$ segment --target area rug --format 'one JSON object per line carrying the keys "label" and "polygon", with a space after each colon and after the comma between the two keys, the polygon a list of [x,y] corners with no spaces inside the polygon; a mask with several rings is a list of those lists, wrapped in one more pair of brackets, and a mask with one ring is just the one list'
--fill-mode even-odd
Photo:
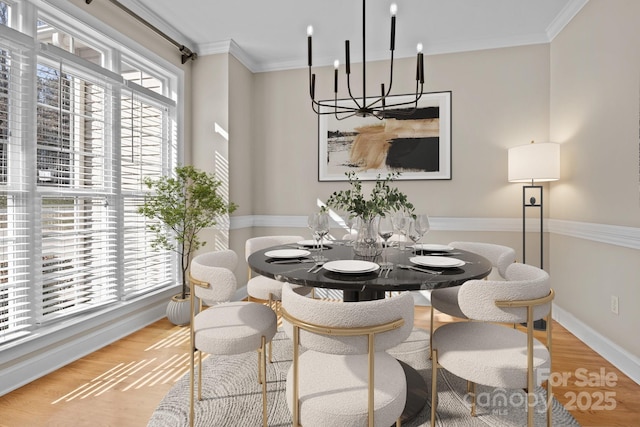
{"label": "area rug", "polygon": [[[261,387],[257,381],[257,356],[255,352],[234,356],[209,356],[203,364],[203,379],[202,402],[196,399],[195,414],[195,426],[235,427],[262,426],[262,402]],[[465,381],[441,369],[438,380],[438,392],[437,425],[451,427],[493,426],[498,427],[517,427],[526,426],[526,394],[521,391],[477,387],[478,398],[477,417],[471,416]],[[273,363],[268,364],[268,418],[270,427],[291,426],[291,416],[285,400],[285,387],[287,371],[291,363],[292,343],[280,330],[273,339]],[[151,417],[147,427],[184,427],[189,425],[189,378],[188,373],[176,383],[163,399]],[[431,363],[428,357],[428,332],[416,329],[410,338],[411,344],[403,346],[391,352],[394,356],[415,368],[425,380],[430,397],[431,377]],[[553,426],[575,426],[579,425],[560,403],[553,399]],[[535,426],[546,426],[545,390],[540,387],[537,391],[537,405],[535,411]],[[430,407],[428,403],[414,419],[402,424],[407,427],[430,426]]]}

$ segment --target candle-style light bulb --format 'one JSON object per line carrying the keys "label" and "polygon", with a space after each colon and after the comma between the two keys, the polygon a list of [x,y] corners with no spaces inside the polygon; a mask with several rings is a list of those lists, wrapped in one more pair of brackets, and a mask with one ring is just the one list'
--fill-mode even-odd
{"label": "candle-style light bulb", "polygon": [[336,59],[334,62],[334,93],[336,93],[337,95],[338,89],[338,76],[339,60]]}
{"label": "candle-style light bulb", "polygon": [[423,54],[422,49],[423,51],[423,47],[422,43],[418,43],[417,46],[417,73],[416,80],[418,80],[422,85],[424,82],[424,63]]}
{"label": "candle-style light bulb", "polygon": [[334,64],[333,64],[335,69],[337,70],[339,67],[339,60],[336,59],[334,62]]}
{"label": "candle-style light bulb", "polygon": [[395,34],[396,20],[397,6],[394,2],[390,7],[391,19],[391,31],[390,46],[390,50],[394,52],[395,46]]}
{"label": "candle-style light bulb", "polygon": [[313,28],[310,24],[307,28],[308,48],[308,66],[311,67],[312,65],[312,40]]}

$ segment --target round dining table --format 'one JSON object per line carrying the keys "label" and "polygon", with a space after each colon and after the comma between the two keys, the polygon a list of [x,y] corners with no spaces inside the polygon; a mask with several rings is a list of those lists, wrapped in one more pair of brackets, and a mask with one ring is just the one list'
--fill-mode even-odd
{"label": "round dining table", "polygon": [[[308,241],[298,244],[281,245],[254,252],[247,260],[250,267],[254,272],[276,280],[306,286],[343,290],[343,301],[352,302],[385,298],[388,291],[409,291],[426,290],[461,285],[467,280],[484,278],[490,274],[492,267],[491,262],[485,258],[476,254],[442,245],[422,246],[426,250],[409,248],[403,250],[394,246],[385,247],[382,254],[373,259],[365,260],[357,256],[348,241],[333,241],[323,244],[322,252],[312,246],[308,248]],[[425,381],[417,371],[406,363],[399,361],[405,373],[407,384],[407,401],[401,418],[403,423],[416,417],[426,404],[429,398]],[[349,266],[351,261],[356,261],[355,265],[364,265],[360,261],[366,261],[367,271],[336,271],[330,267],[332,261],[345,263]],[[458,266],[452,267],[426,267],[421,265],[419,256],[440,257],[443,258],[427,258],[433,261],[440,259],[444,261],[449,260]],[[380,273],[380,265],[393,267]],[[324,259],[322,266],[314,260],[320,256]]]}
{"label": "round dining table", "polygon": [[[383,253],[368,262],[383,265],[383,258],[392,268],[381,273],[379,268],[362,272],[345,272],[328,269],[332,261],[347,261],[364,260],[355,254],[352,246],[346,241],[332,241],[324,244],[321,256],[325,259],[325,265],[312,270],[316,264],[313,259],[321,254],[317,249],[298,244],[277,246],[254,252],[248,259],[249,266],[255,273],[281,281],[305,286],[343,290],[343,301],[359,301],[384,298],[386,292],[427,290],[460,285],[470,279],[482,279],[490,274],[492,267],[490,260],[474,253],[441,245],[416,245],[420,248],[435,248],[433,249],[418,250],[408,247],[404,250],[394,246],[384,247]],[[429,256],[429,260],[448,259],[461,261],[459,266],[451,267],[439,267],[437,263],[426,267],[418,263],[426,258],[415,258]],[[279,258],[277,253],[296,255],[296,250],[310,252],[299,257]]]}

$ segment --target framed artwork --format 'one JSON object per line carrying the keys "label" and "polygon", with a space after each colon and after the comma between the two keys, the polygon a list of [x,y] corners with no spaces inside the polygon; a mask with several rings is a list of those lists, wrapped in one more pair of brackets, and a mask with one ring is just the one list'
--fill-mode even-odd
{"label": "framed artwork", "polygon": [[[417,108],[391,109],[385,111],[384,118],[353,116],[339,121],[333,114],[319,115],[318,132],[319,150],[318,181],[347,181],[346,172],[354,171],[360,180],[375,180],[379,175],[384,178],[390,172],[400,172],[399,180],[451,179],[451,91],[424,93],[418,103]],[[388,104],[412,101],[414,95],[401,95],[386,98]],[[354,105],[351,99],[337,100],[338,105]]]}

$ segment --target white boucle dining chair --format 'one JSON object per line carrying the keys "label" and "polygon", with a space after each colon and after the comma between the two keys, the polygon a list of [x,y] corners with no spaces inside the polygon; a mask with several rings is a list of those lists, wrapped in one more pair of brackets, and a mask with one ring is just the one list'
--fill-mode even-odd
{"label": "white boucle dining chair", "polygon": [[[267,301],[269,306],[273,307],[276,312],[278,311],[278,303],[281,299],[283,282],[259,275],[253,273],[249,266],[248,271],[247,292],[250,301]],[[293,235],[276,235],[272,236],[265,236],[250,238],[245,241],[245,257],[248,261],[249,256],[257,251],[266,249],[273,246],[293,244],[303,240],[303,236]],[[311,289],[307,288],[307,292],[311,292]]]}
{"label": "white boucle dining chair", "polygon": [[[458,300],[461,311],[471,321],[450,323],[439,327],[432,336],[432,381],[431,426],[435,426],[437,406],[437,369],[442,368],[461,378],[471,382],[471,415],[476,416],[475,384],[480,384],[492,387],[510,389],[525,389],[527,396],[527,426],[532,426],[536,398],[535,389],[548,375],[551,368],[551,303],[555,294],[550,287],[549,275],[543,270],[527,264],[513,263],[505,271],[505,281],[469,280],[459,287]],[[533,322],[548,316],[547,326],[546,345],[534,338]],[[547,426],[551,425],[552,390],[551,383],[547,380]],[[501,323],[516,324],[526,322],[526,332]]]}
{"label": "white boucle dining chair", "polygon": [[[487,279],[490,280],[503,280],[507,267],[515,262],[516,258],[516,254],[515,250],[509,247],[492,243],[476,242],[455,241],[448,244],[454,248],[469,251],[484,257],[488,259],[492,265],[492,270]],[[431,290],[430,297],[431,308],[430,317],[430,333],[433,337],[434,329],[434,308],[442,313],[459,318],[466,319],[465,315],[461,310],[458,303],[458,298],[459,286],[452,287]]]}
{"label": "white boucle dining chair", "polygon": [[[190,425],[193,426],[195,417],[194,392],[196,353],[198,364],[198,400],[202,400],[201,392],[202,386],[202,351],[214,355],[234,355],[258,350],[258,383],[262,385],[263,405],[262,410],[263,426],[267,427],[266,364],[266,343],[270,343],[277,330],[277,316],[271,308],[259,303],[243,301],[231,302],[230,300],[236,292],[237,282],[233,272],[238,262],[237,254],[230,249],[199,254],[192,260],[189,275],[189,281],[192,293],[191,304],[190,341],[191,345],[190,360]],[[196,310],[195,298],[200,300],[200,310]],[[209,307],[203,310],[203,300]]]}
{"label": "white boucle dining chair", "polygon": [[399,362],[385,351],[403,342],[413,330],[413,298],[407,293],[394,298],[356,302],[338,302],[308,298],[299,294],[288,284],[284,284],[281,312],[284,330],[293,342],[293,361],[288,373],[286,386],[287,402],[292,415],[294,427],[359,426],[377,426],[388,427],[394,423],[398,426],[406,402],[407,386],[405,374]]}

